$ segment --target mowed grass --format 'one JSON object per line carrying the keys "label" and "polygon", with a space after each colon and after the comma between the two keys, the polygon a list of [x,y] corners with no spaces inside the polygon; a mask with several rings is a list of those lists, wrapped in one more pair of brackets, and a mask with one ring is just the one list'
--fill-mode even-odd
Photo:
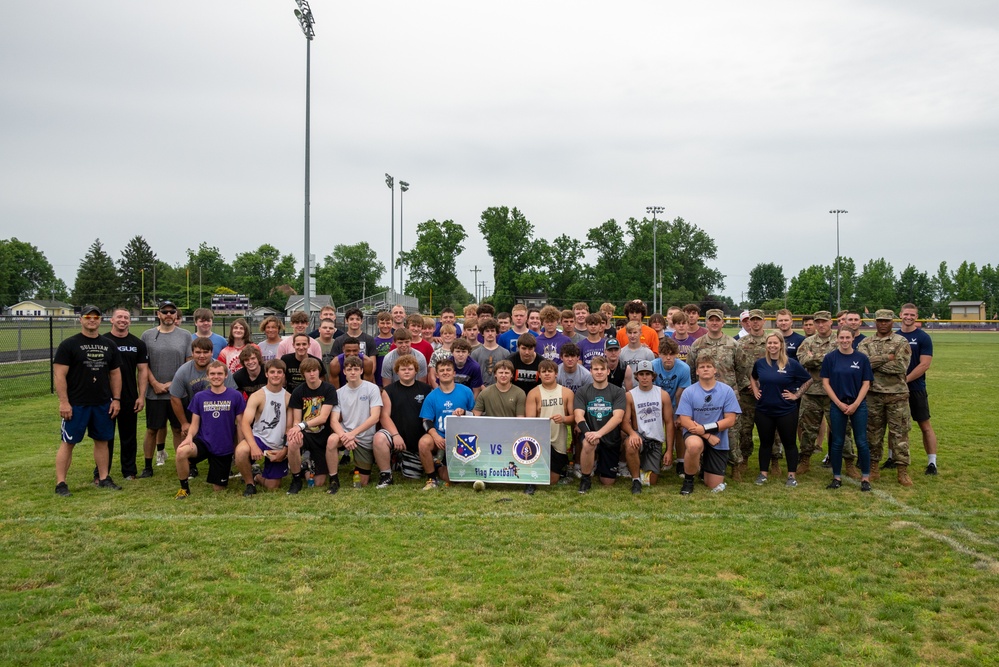
{"label": "mowed grass", "polygon": [[936,355],[930,378],[931,405],[940,442],[939,477],[924,477],[925,456],[914,432],[914,487],[905,490],[886,475],[870,495],[849,484],[837,492],[826,491],[827,471],[811,473],[797,489],[741,483],[716,496],[699,486],[692,497],[680,498],[675,477],[633,498],[625,481],[580,497],[574,487],[541,488],[533,498],[496,485],[479,494],[464,486],[423,493],[413,481],[384,490],[349,488],[349,470],[342,473],[345,488],[334,498],[313,489],[293,497],[278,492],[242,499],[240,485],[215,495],[201,478],[192,481],[194,495],[186,501],[172,500],[177,484],[171,461],[151,479],[125,483],[124,493],[101,492],[88,484],[93,463],[89,447],[79,446],[69,480],[73,498],[53,495],[58,419],[54,397],[6,402],[0,418],[3,464],[0,470],[0,622],[0,664],[189,664],[310,665],[314,664],[631,665],[999,665],[994,632],[999,625],[999,513],[993,416],[999,411],[998,337],[950,333],[935,335]]}

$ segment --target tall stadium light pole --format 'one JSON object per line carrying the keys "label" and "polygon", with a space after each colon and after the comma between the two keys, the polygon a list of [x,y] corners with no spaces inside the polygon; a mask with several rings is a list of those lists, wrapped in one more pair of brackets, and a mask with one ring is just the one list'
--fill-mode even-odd
{"label": "tall stadium light pole", "polygon": [[394,238],[394,178],[386,172],[385,177],[385,182],[391,191],[391,216],[390,239],[390,265],[389,269],[390,277],[390,295],[394,300],[394,279],[395,273],[394,269],[395,261]]}
{"label": "tall stadium light pole", "polygon": [[653,221],[653,298],[652,305],[654,311],[658,312],[662,309],[657,309],[658,280],[657,263],[657,215],[664,212],[664,208],[660,206],[650,206],[646,208],[647,212],[652,215]]}
{"label": "tall stadium light pole", "polygon": [[[403,237],[403,227],[404,225],[403,210],[404,199],[403,194],[408,191],[410,184],[407,182],[400,180],[400,255],[404,252]],[[399,271],[400,279],[400,293],[404,293],[404,266],[402,261],[400,261]]]}
{"label": "tall stadium light pole", "polygon": [[829,210],[830,214],[836,214],[836,235],[837,243],[836,274],[837,296],[837,311],[841,310],[840,277],[840,237],[839,214],[848,214],[848,211],[840,209]]}
{"label": "tall stadium light pole", "polygon": [[312,299],[310,240],[310,114],[311,42],[314,37],[314,18],[307,0],[295,0],[299,8],[293,11],[307,40],[306,93],[305,118],[305,176],[304,199],[304,230],[303,303],[305,312],[311,316]]}

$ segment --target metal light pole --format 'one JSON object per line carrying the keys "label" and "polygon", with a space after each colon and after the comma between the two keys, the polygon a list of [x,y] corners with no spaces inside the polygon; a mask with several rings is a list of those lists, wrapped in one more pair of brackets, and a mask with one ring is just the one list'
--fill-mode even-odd
{"label": "metal light pole", "polygon": [[[404,251],[403,238],[403,227],[404,223],[403,214],[403,209],[404,199],[403,194],[408,191],[410,184],[407,182],[400,180],[400,255]],[[404,293],[404,269],[403,262],[400,261],[399,271],[400,279],[400,293]]]}
{"label": "metal light pole", "polygon": [[306,95],[305,126],[305,176],[304,199],[304,228],[303,303],[305,312],[311,316],[312,295],[310,249],[310,112],[311,42],[314,37],[314,18],[307,0],[295,0],[298,6],[294,13],[307,40]]}
{"label": "metal light pole", "polygon": [[848,213],[848,211],[840,209],[829,210],[830,214],[836,214],[836,235],[837,243],[836,272],[837,294],[837,311],[841,310],[840,279],[840,236],[839,215]]}
{"label": "metal light pole", "polygon": [[658,280],[657,263],[657,220],[656,215],[664,212],[664,208],[660,206],[650,206],[646,208],[647,212],[652,215],[653,219],[653,299],[652,303],[654,312],[660,312],[661,308],[657,309]]}
{"label": "metal light pole", "polygon": [[390,275],[390,295],[394,300],[394,267],[395,261],[394,238],[394,178],[386,172],[385,177],[385,182],[392,192],[391,197],[391,217],[390,240],[390,265],[389,269]]}

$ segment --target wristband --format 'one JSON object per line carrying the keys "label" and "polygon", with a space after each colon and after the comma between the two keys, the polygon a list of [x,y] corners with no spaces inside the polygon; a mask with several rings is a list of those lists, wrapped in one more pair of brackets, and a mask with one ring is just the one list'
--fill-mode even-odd
{"label": "wristband", "polygon": [[111,401],[121,401],[120,397],[112,397]]}
{"label": "wristband", "polygon": [[307,425],[305,421],[303,421],[298,424],[298,426],[303,433],[307,428]]}
{"label": "wristband", "polygon": [[581,435],[586,435],[584,434],[590,431],[588,426],[585,421],[580,421],[576,423]]}
{"label": "wristband", "polygon": [[704,424],[703,427],[706,434],[716,434],[719,430],[717,422],[710,422],[712,423]]}

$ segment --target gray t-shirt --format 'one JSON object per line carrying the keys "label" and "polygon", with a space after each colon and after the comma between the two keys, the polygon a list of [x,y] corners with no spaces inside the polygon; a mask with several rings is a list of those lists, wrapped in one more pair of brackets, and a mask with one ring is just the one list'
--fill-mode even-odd
{"label": "gray t-shirt", "polygon": [[509,352],[500,347],[490,350],[486,349],[484,345],[480,345],[473,350],[469,356],[480,365],[483,386],[489,386],[495,384],[495,379],[493,371],[497,363],[508,358],[510,354]]}
{"label": "gray t-shirt", "polygon": [[[192,354],[192,341],[191,332],[178,327],[167,333],[161,332],[157,326],[142,332],[141,339],[146,345],[149,362],[149,370],[159,383],[170,383],[177,371]],[[155,394],[151,384],[147,387],[146,400],[170,400],[170,394]]]}
{"label": "gray t-shirt", "polygon": [[571,374],[567,372],[564,365],[560,365],[557,376],[557,383],[570,389],[574,393],[584,386],[592,383],[592,377],[591,372],[585,369],[580,362],[576,367],[575,371]]}
{"label": "gray t-shirt", "polygon": [[[394,373],[394,364],[399,355],[398,349],[393,349],[384,358],[382,369],[382,376],[381,380],[384,387],[384,379],[388,379],[392,382],[398,381],[399,377]],[[423,354],[411,350],[410,354],[418,361],[418,367],[417,378],[424,378],[427,374],[427,365],[426,360]]]}
{"label": "gray t-shirt", "polygon": [[[209,388],[207,376],[207,367],[198,371],[195,365],[195,361],[191,360],[183,364],[174,375],[169,392],[169,396],[180,398],[186,411],[195,394]],[[226,373],[225,386],[230,388],[237,389],[232,374]]]}
{"label": "gray t-shirt", "polygon": [[621,348],[619,360],[619,364],[627,365],[632,367],[632,372],[635,373],[638,361],[654,361],[656,356],[649,348],[644,345],[635,351],[628,346]]}
{"label": "gray t-shirt", "polygon": [[[333,413],[339,413],[344,429],[348,431],[355,429],[370,417],[370,407],[383,405],[380,391],[376,385],[363,380],[358,387],[352,388],[346,384],[337,390],[337,404],[332,409]],[[367,449],[371,449],[373,444],[373,436],[378,426],[377,422],[357,437],[358,443]]]}

